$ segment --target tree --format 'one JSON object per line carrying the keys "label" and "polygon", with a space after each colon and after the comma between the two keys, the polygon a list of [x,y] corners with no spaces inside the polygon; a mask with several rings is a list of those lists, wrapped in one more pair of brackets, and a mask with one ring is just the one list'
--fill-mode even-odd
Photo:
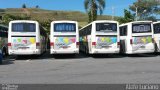
{"label": "tree", "polygon": [[124,17],[122,17],[119,19],[118,20],[120,24],[129,22],[134,21],[134,17],[131,13],[131,12],[125,9],[124,10]]}
{"label": "tree", "polygon": [[22,8],[27,8],[25,3],[24,5],[23,3]]}
{"label": "tree", "polygon": [[105,7],[105,0],[85,0],[84,2],[84,6],[86,10],[87,14],[88,12],[89,22],[95,21],[97,18],[98,11],[99,11],[101,16],[103,12]]}
{"label": "tree", "polygon": [[29,17],[26,15],[25,14],[20,16],[16,15],[6,14],[4,14],[2,20],[2,24],[8,25],[10,21],[15,20],[30,20],[31,17]]}
{"label": "tree", "polygon": [[[156,13],[157,14],[160,9],[159,5],[160,7],[160,2],[157,0],[139,0],[135,2],[134,1],[133,5],[130,6],[130,10],[136,13],[134,14],[136,17],[137,18],[139,19],[137,20],[145,20],[149,17],[153,17]],[[136,14],[137,12],[137,15]]]}
{"label": "tree", "polygon": [[39,7],[39,5],[36,5],[37,10]]}

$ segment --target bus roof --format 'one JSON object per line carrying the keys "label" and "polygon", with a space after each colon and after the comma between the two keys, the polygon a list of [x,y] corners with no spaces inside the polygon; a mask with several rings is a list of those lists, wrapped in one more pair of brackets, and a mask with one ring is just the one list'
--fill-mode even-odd
{"label": "bus roof", "polygon": [[77,21],[64,20],[60,20],[56,21],[52,21],[51,23],[77,23]]}
{"label": "bus roof", "polygon": [[29,20],[12,20],[14,21],[10,21],[10,23],[24,23],[22,22],[31,23],[39,23],[37,21]]}
{"label": "bus roof", "polygon": [[123,26],[134,23],[152,23],[152,21],[135,21],[126,23],[120,25],[120,27]]}
{"label": "bus roof", "polygon": [[160,23],[160,21],[156,21],[158,22],[153,22],[153,24],[157,24]]}
{"label": "bus roof", "polygon": [[108,20],[97,20],[95,21],[94,21],[88,24],[80,29],[81,30],[86,27],[94,23],[100,23],[104,22],[113,23],[118,23],[118,21]]}

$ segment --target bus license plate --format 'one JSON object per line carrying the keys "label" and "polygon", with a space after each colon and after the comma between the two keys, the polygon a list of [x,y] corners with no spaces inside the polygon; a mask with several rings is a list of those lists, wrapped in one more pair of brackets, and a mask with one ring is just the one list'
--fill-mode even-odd
{"label": "bus license plate", "polygon": [[68,46],[64,46],[61,48],[66,49],[68,48]]}
{"label": "bus license plate", "polygon": [[20,47],[19,49],[20,49],[24,50],[28,48],[26,47]]}
{"label": "bus license plate", "polygon": [[140,48],[145,48],[145,46],[141,46]]}
{"label": "bus license plate", "polygon": [[102,48],[111,48],[111,46],[102,46]]}

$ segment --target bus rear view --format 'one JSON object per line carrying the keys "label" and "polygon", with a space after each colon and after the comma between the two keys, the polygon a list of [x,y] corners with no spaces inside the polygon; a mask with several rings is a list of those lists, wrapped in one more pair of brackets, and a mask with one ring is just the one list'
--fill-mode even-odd
{"label": "bus rear view", "polygon": [[37,43],[39,40],[38,36],[37,38],[38,33],[37,29],[40,28],[36,26],[38,26],[38,22],[34,21],[25,21],[21,20],[19,21],[11,21],[9,24],[9,31],[8,42],[9,54],[12,55],[27,55],[36,54],[40,54],[40,50],[38,49],[36,41]]}
{"label": "bus rear view", "polygon": [[121,42],[121,51],[122,53],[131,54],[146,53],[153,53],[155,49],[154,44],[153,29],[153,25],[151,21],[134,21],[136,22],[132,22],[121,25],[120,28],[121,38],[120,36]]}
{"label": "bus rear view", "polygon": [[[95,38],[93,38],[92,45],[93,47],[94,45],[94,40],[96,44],[94,50],[91,52],[95,53],[99,53],[112,54],[112,53],[114,54],[119,53],[119,33],[118,35],[119,31],[119,27],[118,29],[119,25],[118,22],[114,21],[100,21],[98,22],[97,20],[93,26],[95,25],[96,29],[95,27]],[[94,31],[92,32],[94,33]],[[94,36],[94,34],[92,35]]]}
{"label": "bus rear view", "polygon": [[79,40],[78,27],[78,23],[74,21],[54,21],[51,23],[50,38],[50,53],[53,54],[75,54],[79,53]]}
{"label": "bus rear view", "polygon": [[94,21],[87,25],[81,29],[80,30],[80,50],[88,54],[115,54],[119,53],[120,49],[119,48],[119,27],[118,29],[119,23],[116,21],[100,20],[96,20],[98,21]]}

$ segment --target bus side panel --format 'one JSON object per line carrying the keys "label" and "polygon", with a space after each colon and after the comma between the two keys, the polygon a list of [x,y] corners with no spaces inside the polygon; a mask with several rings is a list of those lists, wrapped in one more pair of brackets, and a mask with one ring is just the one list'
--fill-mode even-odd
{"label": "bus side panel", "polygon": [[47,47],[46,41],[46,37],[42,36],[40,36],[40,41],[41,53],[45,52]]}
{"label": "bus side panel", "polygon": [[81,36],[80,39],[80,50],[84,52],[86,52],[88,49],[89,48],[88,43],[88,36]]}
{"label": "bus side panel", "polygon": [[127,36],[120,36],[120,53],[126,53],[127,49]]}
{"label": "bus side panel", "polygon": [[155,46],[156,52],[160,52],[160,34],[154,34],[155,45],[157,46]]}

